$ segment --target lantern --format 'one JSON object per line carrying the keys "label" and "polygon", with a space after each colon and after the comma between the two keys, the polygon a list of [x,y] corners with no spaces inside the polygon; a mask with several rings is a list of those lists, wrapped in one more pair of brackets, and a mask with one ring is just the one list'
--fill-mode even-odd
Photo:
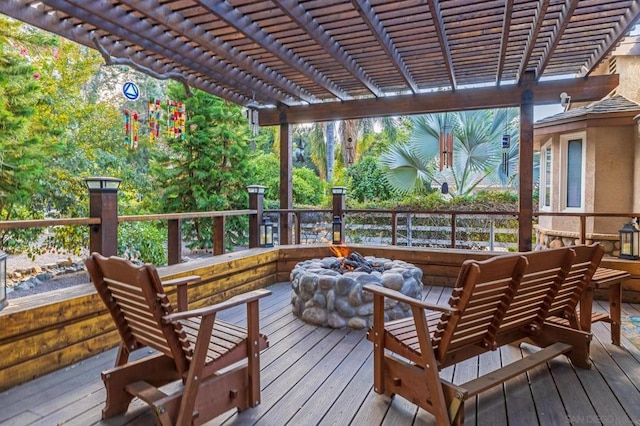
{"label": "lantern", "polygon": [[632,222],[626,224],[619,230],[620,246],[620,251],[619,258],[635,260],[640,258],[640,230],[636,224]]}
{"label": "lantern", "polygon": [[259,225],[259,229],[260,247],[273,247],[273,225],[269,218],[270,217],[265,216],[262,221],[263,222]]}
{"label": "lantern", "polygon": [[342,224],[342,223],[339,216],[334,216],[333,222],[332,225],[332,240],[333,244],[342,244],[343,240],[342,231],[343,233]]}

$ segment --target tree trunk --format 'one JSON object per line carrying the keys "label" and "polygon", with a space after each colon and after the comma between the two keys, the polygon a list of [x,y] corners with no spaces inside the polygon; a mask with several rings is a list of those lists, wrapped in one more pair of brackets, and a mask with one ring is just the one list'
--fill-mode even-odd
{"label": "tree trunk", "polygon": [[326,157],[327,165],[327,169],[326,178],[327,182],[331,182],[333,178],[334,163],[335,139],[335,122],[328,122],[326,126],[325,137],[326,135],[327,159]]}

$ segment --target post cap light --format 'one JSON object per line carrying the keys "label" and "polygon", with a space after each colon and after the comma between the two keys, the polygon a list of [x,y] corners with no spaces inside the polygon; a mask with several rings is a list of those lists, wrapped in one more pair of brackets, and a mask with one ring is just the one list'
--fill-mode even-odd
{"label": "post cap light", "polygon": [[248,185],[247,188],[249,194],[263,194],[265,190],[266,187],[265,186],[257,185]]}
{"label": "post cap light", "polygon": [[332,194],[336,195],[345,194],[346,194],[347,187],[337,186],[336,187],[332,187]]}
{"label": "post cap light", "polygon": [[91,191],[117,191],[121,182],[121,179],[110,177],[99,176],[97,177],[93,177],[85,178],[85,183],[87,188]]}

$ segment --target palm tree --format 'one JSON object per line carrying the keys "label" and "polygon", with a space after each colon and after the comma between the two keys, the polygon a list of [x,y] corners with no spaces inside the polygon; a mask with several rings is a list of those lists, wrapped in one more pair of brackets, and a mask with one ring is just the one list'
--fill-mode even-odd
{"label": "palm tree", "polygon": [[[402,193],[418,191],[425,186],[434,183],[440,186],[447,181],[451,194],[463,196],[468,195],[481,183],[490,185],[500,183],[504,185],[514,180],[513,172],[518,155],[517,109],[503,109],[501,110],[484,110],[422,115],[413,117],[413,129],[408,144],[395,144],[381,156],[380,162],[388,182],[396,190]],[[451,127],[454,138],[454,151],[452,168],[439,171],[439,135],[447,127]],[[502,149],[502,137],[505,133],[509,134],[511,143],[509,149]],[[503,152],[509,156],[508,172],[501,167]]]}

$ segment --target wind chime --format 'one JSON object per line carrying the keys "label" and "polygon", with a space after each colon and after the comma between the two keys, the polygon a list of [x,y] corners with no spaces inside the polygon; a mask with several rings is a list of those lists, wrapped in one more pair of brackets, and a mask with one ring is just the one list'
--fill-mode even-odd
{"label": "wind chime", "polygon": [[184,139],[185,133],[186,116],[185,111],[186,109],[183,103],[171,100],[167,100],[167,132],[169,137]]}
{"label": "wind chime", "polygon": [[445,115],[444,123],[441,128],[439,136],[440,152],[440,160],[439,167],[441,172],[445,168],[452,167],[453,157],[453,138],[452,127],[447,122],[447,116]]}
{"label": "wind chime", "polygon": [[159,136],[160,132],[161,108],[161,103],[159,99],[150,98],[148,104],[149,128],[149,139],[151,143]]}
{"label": "wind chime", "polygon": [[510,145],[510,141],[511,137],[509,131],[509,122],[505,118],[505,129],[504,133],[502,137],[502,157],[501,170],[505,176],[509,176],[509,163]]}
{"label": "wind chime", "polygon": [[138,134],[139,116],[137,111],[126,110],[124,111],[125,119],[125,134],[124,143],[126,148],[131,149],[136,149],[138,145]]}

